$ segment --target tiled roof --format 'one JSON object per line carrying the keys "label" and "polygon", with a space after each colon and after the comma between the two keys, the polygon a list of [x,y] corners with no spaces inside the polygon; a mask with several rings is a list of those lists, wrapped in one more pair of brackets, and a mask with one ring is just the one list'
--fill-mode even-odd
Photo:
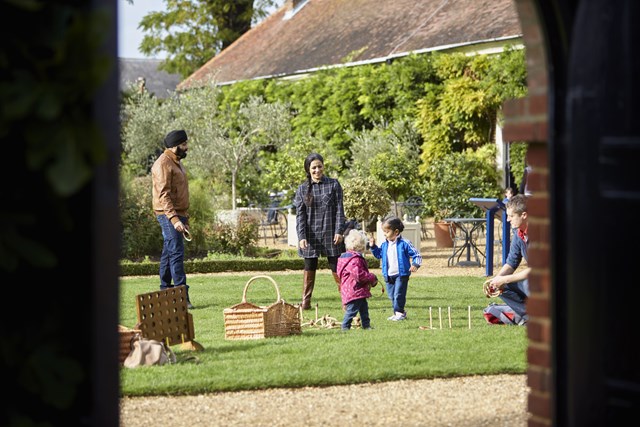
{"label": "tiled roof", "polygon": [[481,42],[516,39],[522,35],[513,0],[314,0],[295,2],[304,5],[289,19],[283,19],[292,0],[288,0],[281,8],[245,34],[178,85],[178,90],[198,85],[213,76],[219,84],[258,78],[292,75],[322,67],[345,63],[345,57],[351,62],[383,60],[411,52],[441,49],[446,46],[473,44]]}
{"label": "tiled roof", "polygon": [[171,74],[157,69],[162,60],[156,59],[143,59],[119,58],[120,82],[120,89],[125,90],[131,85],[137,86],[137,80],[141,77],[145,79],[145,86],[147,91],[154,94],[159,98],[166,98],[170,92],[174,92],[178,84],[181,80],[180,74]]}

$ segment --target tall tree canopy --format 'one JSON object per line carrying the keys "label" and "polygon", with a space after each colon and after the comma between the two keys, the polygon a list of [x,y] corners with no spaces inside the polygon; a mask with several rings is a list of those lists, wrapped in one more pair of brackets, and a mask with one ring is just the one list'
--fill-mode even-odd
{"label": "tall tree canopy", "polygon": [[167,59],[160,65],[160,69],[173,73],[179,73],[184,79],[250,29],[252,24],[260,20],[266,16],[268,8],[280,3],[276,0],[164,0],[167,10],[152,12],[143,17],[138,26],[145,34],[140,46],[142,52],[149,56],[163,52],[168,54]]}

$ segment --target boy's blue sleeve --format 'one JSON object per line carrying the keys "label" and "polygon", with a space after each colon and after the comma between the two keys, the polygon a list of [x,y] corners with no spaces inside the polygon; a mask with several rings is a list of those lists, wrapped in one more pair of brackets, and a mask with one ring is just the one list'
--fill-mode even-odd
{"label": "boy's blue sleeve", "polygon": [[381,248],[377,246],[371,246],[370,249],[371,252],[374,257],[378,259],[381,259]]}
{"label": "boy's blue sleeve", "polygon": [[412,265],[413,265],[418,268],[421,266],[422,260],[420,253],[409,240],[406,240],[407,246],[407,251],[409,256],[412,260]]}

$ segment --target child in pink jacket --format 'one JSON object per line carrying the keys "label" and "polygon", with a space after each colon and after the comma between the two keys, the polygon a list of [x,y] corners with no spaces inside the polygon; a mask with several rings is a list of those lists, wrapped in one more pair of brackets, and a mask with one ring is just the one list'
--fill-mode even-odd
{"label": "child in pink jacket", "polygon": [[377,284],[377,279],[375,275],[369,272],[367,263],[362,254],[365,249],[365,238],[358,230],[351,230],[344,240],[347,251],[338,258],[337,265],[337,273],[340,279],[340,288],[342,303],[345,308],[345,312],[341,327],[343,331],[349,330],[353,320],[358,313],[360,313],[361,324],[363,329],[371,329],[367,298],[371,297],[370,288]]}

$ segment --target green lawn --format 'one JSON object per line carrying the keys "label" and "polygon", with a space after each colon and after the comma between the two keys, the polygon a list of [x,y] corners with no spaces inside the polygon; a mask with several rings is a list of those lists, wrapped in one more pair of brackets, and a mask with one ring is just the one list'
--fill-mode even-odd
{"label": "green lawn", "polygon": [[[386,294],[380,297],[380,287],[373,288],[374,295],[369,301],[373,330],[354,329],[343,334],[339,328],[331,329],[304,327],[301,335],[254,340],[236,341],[225,340],[223,309],[241,302],[243,287],[253,275],[189,275],[190,298],[197,308],[189,311],[193,316],[196,341],[205,348],[201,352],[185,351],[174,345],[179,363],[171,365],[121,369],[121,395],[192,395],[206,392],[378,382],[392,380],[526,372],[527,328],[486,324],[481,311],[489,302],[501,302],[497,299],[489,301],[482,292],[483,278],[468,277],[410,278],[407,299],[408,319],[399,323],[386,320],[393,312]],[[158,290],[158,277],[122,277],[120,291],[120,324],[133,328],[137,322],[135,295]],[[342,320],[341,301],[332,277],[328,270],[318,272],[313,302],[319,304],[319,316],[328,315]],[[302,278],[301,274],[269,274],[279,286],[282,299],[296,305],[300,298]],[[270,305],[277,298],[270,280],[255,280],[248,289],[247,301],[259,305]],[[420,330],[420,326],[429,326],[429,306],[435,330]],[[305,321],[315,317],[314,309],[304,312]],[[451,307],[452,329],[449,328],[448,307]],[[468,325],[468,309],[471,305],[471,330]],[[439,306],[441,310],[442,330],[439,321]]]}

